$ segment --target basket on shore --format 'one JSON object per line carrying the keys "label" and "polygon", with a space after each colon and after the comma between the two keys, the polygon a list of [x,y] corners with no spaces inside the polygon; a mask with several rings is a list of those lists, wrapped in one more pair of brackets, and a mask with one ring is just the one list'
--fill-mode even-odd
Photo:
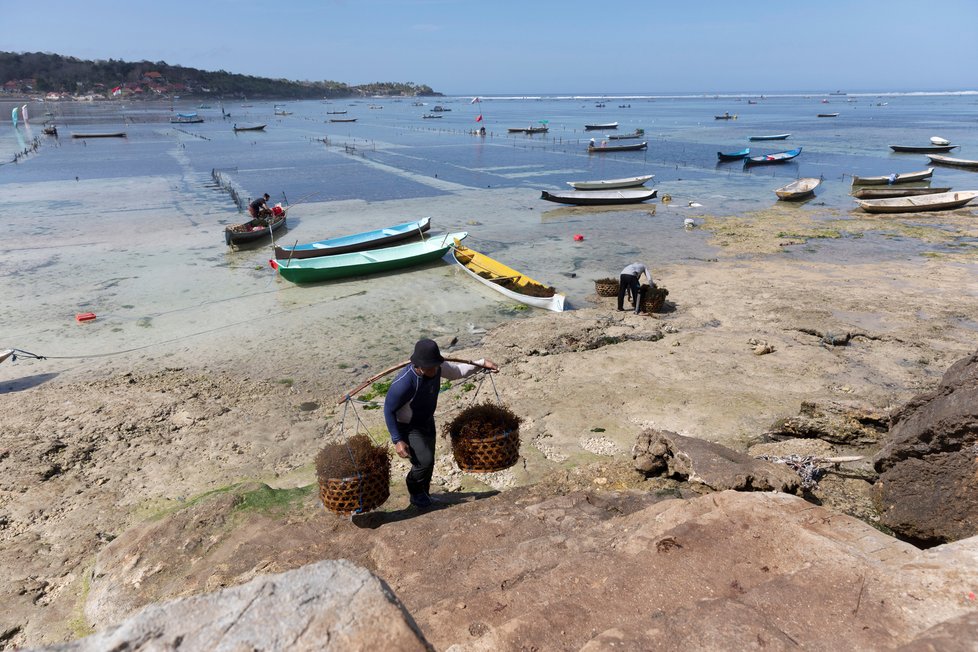
{"label": "basket on shore", "polygon": [[375,509],[383,504],[390,495],[390,454],[387,447],[375,444],[366,434],[351,436],[346,442],[327,444],[316,457],[317,475],[322,503],[326,509],[340,515],[360,514]]}
{"label": "basket on shore", "polygon": [[662,309],[665,303],[666,297],[670,293],[667,289],[659,287],[653,284],[652,286],[642,286],[640,293],[640,311],[648,313],[658,312]]}
{"label": "basket on shore", "polygon": [[521,419],[505,406],[489,403],[485,403],[471,406],[462,411],[444,430],[451,439],[453,456],[460,469],[467,472],[484,473],[499,471],[515,465],[519,458],[519,424]]}
{"label": "basket on shore", "polygon": [[612,278],[606,278],[604,279],[599,279],[594,281],[595,285],[595,290],[598,296],[607,297],[617,297],[619,290],[619,280]]}

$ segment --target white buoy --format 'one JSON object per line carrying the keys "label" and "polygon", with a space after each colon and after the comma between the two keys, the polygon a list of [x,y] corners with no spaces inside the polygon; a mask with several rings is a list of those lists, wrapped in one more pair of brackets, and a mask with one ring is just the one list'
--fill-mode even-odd
{"label": "white buoy", "polygon": [[948,140],[938,136],[930,137],[930,142],[936,146],[945,146],[951,144]]}

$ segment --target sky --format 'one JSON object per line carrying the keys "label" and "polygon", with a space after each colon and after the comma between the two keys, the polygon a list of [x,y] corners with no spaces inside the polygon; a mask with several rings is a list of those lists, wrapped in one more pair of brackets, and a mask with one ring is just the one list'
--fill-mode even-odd
{"label": "sky", "polygon": [[353,85],[378,81],[415,82],[449,95],[482,95],[704,93],[848,90],[853,91],[978,90],[978,0],[823,0],[803,3],[796,0],[534,0],[169,0],[149,3],[142,0],[47,0],[42,4],[13,0],[0,0],[0,51],[56,53],[86,59],[148,60],[209,70],[297,80],[331,80]]}

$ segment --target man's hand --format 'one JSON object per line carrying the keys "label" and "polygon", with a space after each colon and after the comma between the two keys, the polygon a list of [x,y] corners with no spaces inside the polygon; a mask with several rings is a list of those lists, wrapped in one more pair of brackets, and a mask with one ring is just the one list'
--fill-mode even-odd
{"label": "man's hand", "polygon": [[488,359],[484,359],[483,367],[488,370],[494,373],[498,372],[499,368],[494,362]]}
{"label": "man's hand", "polygon": [[398,456],[402,458],[409,458],[410,454],[410,448],[406,441],[398,441],[395,445],[395,450]]}

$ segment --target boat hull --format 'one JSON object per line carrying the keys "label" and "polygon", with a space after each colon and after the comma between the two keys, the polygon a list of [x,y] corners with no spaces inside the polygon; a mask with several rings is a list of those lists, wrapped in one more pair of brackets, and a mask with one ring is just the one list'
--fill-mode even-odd
{"label": "boat hull", "polygon": [[423,264],[441,258],[454,244],[455,239],[461,240],[468,236],[466,232],[445,234],[421,243],[413,243],[380,249],[290,261],[275,259],[274,264],[282,277],[294,283],[307,283],[373,274],[402,269]]}
{"label": "boat hull", "polygon": [[558,203],[577,205],[612,205],[638,203],[654,198],[658,190],[634,190],[622,189],[620,190],[599,191],[591,190],[578,190],[558,193],[542,192],[541,199]]}
{"label": "boat hull", "polygon": [[790,137],[791,134],[776,134],[778,135],[755,136],[749,137],[749,141],[774,141],[785,140]]}
{"label": "boat hull", "polygon": [[973,160],[959,159],[950,157],[938,156],[928,156],[928,157],[932,163],[937,164],[970,169],[978,169],[978,160]]}
{"label": "boat hull", "polygon": [[280,260],[312,258],[360,251],[384,247],[419,236],[430,229],[430,216],[421,220],[397,225],[387,228],[309,243],[299,244],[292,247],[275,247],[275,257]]}
{"label": "boat hull", "polygon": [[618,122],[613,123],[595,124],[585,124],[585,130],[589,131],[600,130],[616,130],[618,127]]}
{"label": "boat hull", "polygon": [[[544,284],[523,275],[517,271],[487,256],[456,243],[453,253],[454,259],[467,274],[488,287],[510,299],[538,308],[559,312],[564,310],[565,296],[556,292],[550,297],[533,296],[509,289],[497,281],[504,279],[508,280],[518,287],[532,286],[543,289],[548,288]],[[488,279],[480,275],[479,272],[487,273],[497,280]]]}
{"label": "boat hull", "polygon": [[[253,230],[235,231],[233,226],[225,227],[225,240],[227,245],[238,245],[257,241],[270,235],[271,232],[277,231],[286,224],[286,215],[285,213],[275,218],[270,225],[258,230]],[[259,221],[254,219],[240,226],[251,228],[260,225]]]}
{"label": "boat hull", "polygon": [[72,138],[84,139],[99,138],[123,138],[127,137],[126,132],[109,132],[105,133],[72,133]]}
{"label": "boat hull", "polygon": [[804,199],[813,196],[815,189],[821,184],[821,179],[817,178],[802,178],[795,181],[775,190],[776,195],[780,200],[795,201]]}
{"label": "boat hull", "polygon": [[926,170],[909,173],[890,175],[885,176],[863,177],[853,176],[852,185],[889,185],[919,181],[927,179],[933,176],[934,168],[929,168]]}
{"label": "boat hull", "polygon": [[852,196],[858,199],[880,199],[902,197],[942,193],[951,191],[951,187],[926,187],[922,188],[904,187],[889,187],[885,188],[866,188],[858,190],[852,193]]}
{"label": "boat hull", "polygon": [[628,151],[638,151],[647,149],[647,141],[638,144],[630,145],[611,145],[594,147],[589,145],[588,148],[588,153],[604,153]]}
{"label": "boat hull", "polygon": [[725,153],[721,152],[717,152],[718,160],[723,161],[731,161],[742,160],[748,157],[750,153],[750,148],[747,148],[738,152]]}
{"label": "boat hull", "polygon": [[934,211],[949,210],[961,207],[969,203],[978,196],[978,191],[961,191],[887,199],[869,200],[856,200],[858,205],[866,212],[875,213],[912,213],[926,211]]}
{"label": "boat hull", "polygon": [[744,163],[746,167],[757,165],[777,164],[789,161],[800,155],[802,148],[800,147],[793,150],[778,152],[772,154],[745,158]]}
{"label": "boat hull", "polygon": [[907,153],[935,153],[948,152],[959,147],[956,145],[942,145],[920,146],[909,146],[891,145],[890,147],[894,152]]}
{"label": "boat hull", "polygon": [[568,185],[577,190],[602,190],[628,188],[640,186],[652,179],[655,175],[645,175],[635,177],[616,179],[589,181],[576,181],[566,182]]}

